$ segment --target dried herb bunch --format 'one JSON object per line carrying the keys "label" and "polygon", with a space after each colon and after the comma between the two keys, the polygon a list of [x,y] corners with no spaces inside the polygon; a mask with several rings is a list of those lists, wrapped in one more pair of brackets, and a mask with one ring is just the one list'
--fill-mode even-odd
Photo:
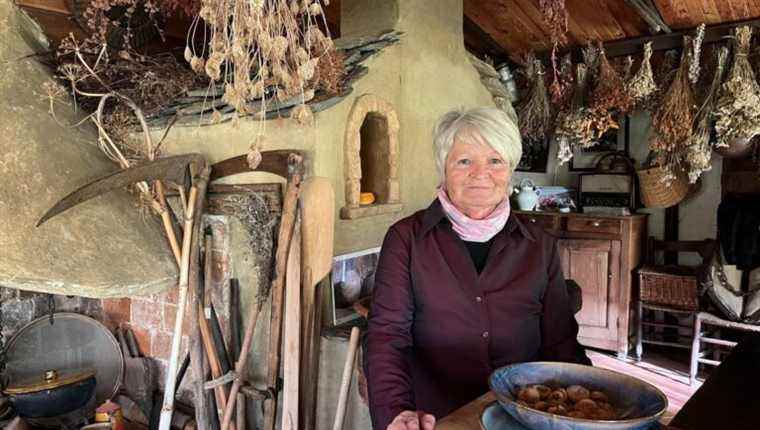
{"label": "dried herb bunch", "polygon": [[595,86],[592,91],[589,106],[595,131],[597,137],[601,136],[611,128],[617,128],[617,123],[614,119],[614,115],[627,113],[632,104],[632,100],[626,89],[624,84],[620,77],[609,62],[600,44],[598,45],[598,67],[595,79]]}
{"label": "dried herb bunch", "polygon": [[691,61],[689,67],[689,79],[692,84],[696,84],[699,79],[701,45],[702,47],[706,25],[703,23],[697,27],[695,35],[690,46],[685,46],[685,49],[691,49],[690,57]]}
{"label": "dried herb bunch", "polygon": [[[168,105],[177,97],[185,93],[199,81],[198,77],[187,67],[179,62],[173,55],[167,53],[150,56],[145,56],[129,50],[122,50],[116,55],[112,55],[102,46],[98,55],[89,54],[83,43],[70,36],[63,39],[57,52],[57,60],[59,64],[57,76],[71,86],[74,97],[85,109],[92,111],[97,110],[98,100],[92,97],[81,97],[77,93],[98,94],[116,91],[133,101],[149,117]],[[113,109],[113,104],[105,106],[105,113],[110,114]],[[87,63],[93,65],[92,74],[86,67]]]}
{"label": "dried herb bunch", "polygon": [[[692,129],[696,100],[689,79],[689,66],[691,59],[691,50],[684,49],[682,55],[681,62],[672,83],[664,96],[660,107],[654,115],[652,121],[654,132],[653,138],[649,142],[650,150],[657,154],[656,162],[661,166],[670,165],[678,162],[678,158],[687,145],[692,133]],[[691,37],[684,36],[684,46],[688,47],[691,42]]]}
{"label": "dried herb bunch", "polygon": [[592,125],[592,119],[584,105],[588,79],[587,66],[584,64],[576,64],[576,75],[574,92],[570,105],[558,115],[555,136],[559,146],[557,157],[561,165],[571,159],[575,148],[592,146],[594,141],[594,133]]}
{"label": "dried herb bunch", "polygon": [[572,96],[573,84],[573,68],[571,55],[569,53],[564,55],[561,61],[559,71],[554,73],[553,80],[549,88],[549,92],[551,96],[551,101],[558,109],[562,109],[570,100]]}
{"label": "dried herb bunch", "polygon": [[[565,0],[539,0],[539,5],[545,24],[549,27],[550,39],[552,46],[551,54],[552,82],[549,89],[553,103],[557,104],[561,104],[569,90],[571,86],[570,82],[564,79],[568,75],[561,72],[561,66],[557,68],[557,55],[558,47],[567,43],[567,37],[568,15],[565,5]],[[572,70],[568,69],[570,76],[572,78]]]}
{"label": "dried herb bunch", "polygon": [[521,134],[523,137],[539,141],[543,140],[546,136],[549,128],[551,112],[548,96],[544,79],[544,71],[542,63],[531,55],[528,59],[529,63],[525,71],[527,76],[531,82],[531,88],[529,96],[525,102],[518,108],[518,123]]}
{"label": "dried herb bunch", "polygon": [[717,146],[726,146],[735,141],[749,141],[760,132],[760,90],[753,71],[747,57],[749,52],[752,30],[749,26],[737,28],[734,33],[734,57],[732,69],[727,79],[721,86],[715,108],[715,126],[717,137]]}
{"label": "dried herb bunch", "polygon": [[711,84],[703,102],[696,116],[694,130],[688,146],[686,150],[685,160],[688,167],[689,183],[695,183],[702,173],[711,169],[711,159],[712,149],[710,141],[711,124],[714,107],[716,103],[718,91],[722,80],[728,54],[728,49],[722,46],[716,53],[716,61],[715,68]]}
{"label": "dried herb bunch", "polygon": [[[320,58],[334,48],[331,39],[319,29],[318,22],[326,26],[321,2],[317,0],[232,0],[228,1],[202,0],[199,16],[205,23],[211,35],[207,53],[205,45],[199,50],[190,42],[185,51],[185,58],[196,72],[205,74],[214,82],[224,83],[224,101],[235,108],[238,114],[255,114],[263,118],[267,102],[272,100],[285,101],[299,96],[301,102],[307,101],[305,95],[309,93],[313,97],[314,79]],[[191,33],[198,29],[197,20],[191,28]],[[249,103],[258,99],[259,103]]]}
{"label": "dried herb bunch", "polygon": [[630,96],[634,105],[639,106],[646,103],[649,97],[657,91],[657,86],[654,80],[651,64],[652,48],[652,42],[647,42],[644,46],[643,51],[643,55],[640,66],[635,75],[628,81],[627,88]]}

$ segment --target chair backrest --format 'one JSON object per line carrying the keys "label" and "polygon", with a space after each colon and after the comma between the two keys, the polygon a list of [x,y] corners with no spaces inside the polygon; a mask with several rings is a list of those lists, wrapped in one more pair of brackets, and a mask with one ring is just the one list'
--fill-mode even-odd
{"label": "chair backrest", "polygon": [[702,259],[702,264],[704,264],[712,254],[716,248],[717,242],[712,239],[706,239],[699,241],[662,241],[650,236],[647,245],[647,260],[648,264],[655,264],[657,252],[694,253],[699,254]]}

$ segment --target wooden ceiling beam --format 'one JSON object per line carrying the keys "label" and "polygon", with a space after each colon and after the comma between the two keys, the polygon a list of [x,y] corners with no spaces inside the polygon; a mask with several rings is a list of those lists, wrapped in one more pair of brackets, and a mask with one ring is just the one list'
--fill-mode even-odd
{"label": "wooden ceiling beam", "polygon": [[[466,15],[463,16],[463,33],[466,35],[465,40],[472,38],[480,43],[482,52],[472,52],[480,57],[478,54],[487,55],[493,60],[494,64],[499,64],[508,61],[510,57],[509,53],[497,42],[493,38],[491,35],[486,32],[476,23]],[[470,46],[471,49],[476,47]]]}
{"label": "wooden ceiling beam", "polygon": [[651,0],[625,0],[627,4],[633,8],[636,12],[649,26],[653,35],[661,32],[667,33],[671,33],[672,31],[663,19],[655,4],[652,3]]}
{"label": "wooden ceiling beam", "polygon": [[[680,48],[683,43],[683,35],[693,33],[694,29],[685,30],[666,34],[642,37],[619,41],[605,43],[604,46],[606,54],[609,58],[635,54],[642,51],[644,44],[651,41],[653,50],[667,50]],[[720,24],[706,27],[703,44],[707,44],[719,42],[728,36],[735,27],[744,26],[760,27],[760,19],[754,19],[752,20],[742,21],[729,24]]]}

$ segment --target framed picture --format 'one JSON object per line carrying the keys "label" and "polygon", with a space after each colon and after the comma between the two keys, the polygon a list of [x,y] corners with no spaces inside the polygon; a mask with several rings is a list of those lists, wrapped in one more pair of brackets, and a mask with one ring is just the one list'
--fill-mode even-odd
{"label": "framed picture", "polygon": [[522,143],[523,150],[522,157],[516,169],[518,171],[529,172],[546,173],[549,154],[549,139],[537,140],[533,139],[523,138]]}
{"label": "framed picture", "polygon": [[374,284],[374,276],[379,256],[380,247],[377,247],[348,254],[340,255],[333,258],[332,270],[330,280],[330,301],[328,313],[331,317],[328,322],[332,325],[340,325],[348,323],[353,320],[359,318],[358,314],[353,308],[354,303],[368,301],[371,295]]}
{"label": "framed picture", "polygon": [[576,172],[585,172],[594,171],[598,160],[602,157],[612,152],[618,152],[629,156],[629,147],[628,130],[629,122],[627,117],[620,120],[620,127],[617,129],[610,129],[599,139],[597,144],[589,148],[576,148],[570,161],[569,170]]}

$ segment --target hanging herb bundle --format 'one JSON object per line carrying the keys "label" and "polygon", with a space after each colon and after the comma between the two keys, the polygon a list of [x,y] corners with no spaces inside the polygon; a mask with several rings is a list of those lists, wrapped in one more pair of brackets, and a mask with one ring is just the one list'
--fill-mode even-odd
{"label": "hanging herb bundle", "polygon": [[652,48],[652,42],[647,42],[644,46],[641,64],[635,75],[628,82],[627,86],[628,92],[632,99],[634,105],[639,106],[646,103],[647,99],[657,91],[657,86],[654,80],[651,64]]}
{"label": "hanging herb bundle", "polygon": [[[324,23],[323,9],[320,0],[266,1],[232,0],[228,1],[202,0],[199,16],[206,23],[210,36],[207,53],[205,44],[199,52],[191,43],[186,47],[185,58],[196,72],[206,74],[214,84],[221,82],[224,87],[224,101],[235,108],[238,114],[255,114],[263,118],[268,100],[284,101],[300,97],[300,102],[305,102],[305,95],[315,86],[314,77],[321,56],[333,48],[331,39],[319,29],[318,23]],[[197,19],[190,30],[189,36],[198,30],[199,25]],[[258,104],[249,102],[259,100]]]}
{"label": "hanging herb bundle", "polygon": [[548,26],[552,45],[551,56],[552,78],[552,83],[549,88],[551,96],[552,102],[558,105],[564,100],[571,87],[571,82],[564,79],[566,77],[561,70],[561,66],[557,68],[557,53],[559,45],[564,45],[567,41],[566,32],[567,34],[568,16],[565,6],[565,0],[539,0],[539,7],[542,13],[544,22]]}
{"label": "hanging herb bundle", "polygon": [[706,25],[703,23],[697,27],[695,36],[690,46],[684,48],[687,49],[691,49],[690,57],[691,61],[689,67],[689,79],[692,84],[696,84],[699,79],[701,46],[702,46]]}
{"label": "hanging herb bundle", "polygon": [[611,128],[617,128],[617,124],[614,119],[614,115],[627,113],[632,104],[632,100],[625,87],[622,80],[608,60],[600,44],[598,50],[598,68],[595,80],[596,84],[592,92],[589,105],[596,135],[600,137]]}
{"label": "hanging herb bundle", "polygon": [[551,96],[551,100],[557,109],[562,109],[570,100],[572,96],[573,84],[572,56],[568,53],[562,57],[559,72],[554,75],[552,83],[549,88],[549,92]]}
{"label": "hanging herb bundle", "polygon": [[522,136],[532,140],[541,141],[545,138],[549,128],[551,112],[548,96],[544,79],[544,71],[543,66],[540,60],[532,59],[532,66],[527,68],[526,73],[531,81],[531,88],[529,96],[526,102],[520,106],[518,111],[519,127]]}
{"label": "hanging herb bundle", "polygon": [[557,158],[560,164],[567,162],[572,158],[575,147],[586,147],[591,146],[594,140],[594,135],[591,118],[584,106],[588,79],[588,70],[586,64],[577,64],[576,71],[575,87],[572,99],[569,107],[558,115],[557,124],[555,132],[555,136],[559,146]]}
{"label": "hanging herb bundle", "polygon": [[714,113],[716,121],[715,126],[717,137],[717,146],[727,146],[734,141],[744,141],[748,142],[756,135],[760,133],[760,91],[750,64],[747,57],[749,52],[752,30],[749,26],[736,28],[734,35],[734,57],[733,66],[728,78],[721,86]]}
{"label": "hanging herb bundle", "polygon": [[[661,166],[674,164],[678,162],[678,156],[685,149],[692,134],[692,128],[694,117],[695,99],[688,76],[692,50],[686,48],[683,52],[680,64],[673,81],[664,96],[660,107],[653,116],[652,123],[655,133],[649,144],[650,150],[658,154],[657,161]],[[691,42],[691,37],[684,36],[684,46],[688,47]]]}
{"label": "hanging herb bundle", "polygon": [[712,82],[704,100],[697,114],[693,133],[686,151],[685,159],[688,166],[689,183],[695,183],[702,173],[711,169],[711,158],[712,150],[710,142],[711,121],[714,107],[716,103],[717,95],[722,79],[729,50],[725,47],[721,47],[716,53],[716,64],[713,77]]}

